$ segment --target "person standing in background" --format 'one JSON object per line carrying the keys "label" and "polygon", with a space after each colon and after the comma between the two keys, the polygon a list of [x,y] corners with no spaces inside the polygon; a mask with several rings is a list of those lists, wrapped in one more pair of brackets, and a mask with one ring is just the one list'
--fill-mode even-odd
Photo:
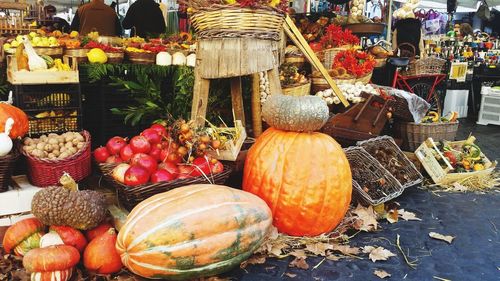
{"label": "person standing in background", "polygon": [[45,15],[45,19],[43,22],[43,26],[45,26],[49,32],[51,32],[55,30],[58,30],[64,32],[69,32],[70,28],[70,26],[68,22],[62,18],[58,17],[55,16],[57,11],[54,5],[48,5],[43,8]]}
{"label": "person standing in background", "polygon": [[158,4],[153,0],[138,0],[130,6],[124,19],[122,23],[125,29],[130,29],[134,28],[135,34],[132,31],[131,35],[134,35],[142,37],[150,36],[151,37],[158,37],[162,33],[166,32],[166,28],[164,19],[163,14]]}
{"label": "person standing in background", "polygon": [[92,1],[79,7],[71,24],[71,29],[79,32],[80,34],[85,35],[93,31],[97,31],[99,35],[108,36],[114,36],[121,35],[122,31],[121,25],[117,15],[113,9],[104,3],[104,0],[90,0]]}

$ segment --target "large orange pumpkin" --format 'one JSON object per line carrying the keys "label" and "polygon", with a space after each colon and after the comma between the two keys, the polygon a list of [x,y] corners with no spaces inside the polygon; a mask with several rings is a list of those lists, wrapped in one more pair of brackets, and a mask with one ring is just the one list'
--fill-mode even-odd
{"label": "large orange pumpkin", "polygon": [[188,279],[217,274],[228,270],[238,265],[247,258],[260,246],[269,230],[272,223],[272,217],[271,212],[265,202],[253,194],[219,185],[202,185],[186,186],[153,196],[137,205],[129,215],[125,224],[121,229],[118,235],[116,247],[124,265],[134,273],[147,278],[160,279]]}
{"label": "large orange pumpkin", "polygon": [[14,124],[12,129],[9,135],[13,140],[18,137],[22,137],[28,132],[29,128],[29,123],[27,115],[20,109],[16,107],[4,102],[0,102],[0,132],[4,132],[6,122],[8,118],[12,118],[14,120]]}
{"label": "large orange pumpkin", "polygon": [[[304,132],[286,131],[271,127],[262,134],[248,152],[244,168],[243,185],[244,190],[255,194],[264,200],[272,210],[273,216],[273,223],[279,231],[290,235],[301,236],[313,236],[328,232],[338,225],[345,215],[351,200],[352,184],[352,178],[349,163],[340,145],[330,136],[316,132]],[[311,116],[316,112],[322,112],[324,104],[318,103],[297,112],[298,106],[292,107],[283,106],[284,102],[295,102],[293,98],[276,97],[266,102],[265,107],[275,107],[264,110],[271,113],[265,115],[265,120],[271,120],[272,126],[285,127],[304,127],[308,122],[307,116]],[[273,110],[287,110],[305,114],[300,124],[293,124],[294,118],[274,116]],[[278,117],[287,121],[281,122]]]}

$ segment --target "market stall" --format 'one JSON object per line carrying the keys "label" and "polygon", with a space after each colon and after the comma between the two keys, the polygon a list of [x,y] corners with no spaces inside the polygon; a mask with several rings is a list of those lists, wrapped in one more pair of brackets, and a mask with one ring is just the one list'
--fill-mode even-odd
{"label": "market stall", "polygon": [[[422,37],[422,43],[401,42],[405,24],[396,24],[395,40],[383,40],[386,23],[391,23],[390,5],[385,7],[383,19],[366,12],[366,2],[353,0],[337,10],[337,16],[312,18],[287,12],[288,1],[235,1],[223,3],[212,1],[184,1],[193,31],[154,38],[100,36],[96,31],[85,35],[37,29],[9,36],[3,46],[5,57],[5,78],[11,93],[7,101],[0,104],[0,201],[14,200],[12,210],[0,210],[6,225],[0,225],[4,260],[22,260],[23,272],[34,278],[65,280],[101,276],[106,278],[191,279],[221,274],[265,256],[278,257],[295,256],[290,266],[307,269],[306,256],[318,255],[330,260],[362,253],[344,244],[351,233],[376,231],[378,218],[393,222],[418,219],[413,213],[399,209],[394,199],[419,187],[487,189],[497,186],[496,161],[487,156],[473,137],[456,141],[464,104],[457,103],[458,92],[440,97],[442,81],[462,79],[470,64],[496,64],[494,40],[481,34],[466,39],[450,33],[445,36]],[[484,90],[479,122],[487,122],[498,103],[496,86]],[[419,1],[411,1],[394,11],[395,18],[406,18],[415,13]],[[375,83],[377,71],[393,79],[388,83]],[[362,252],[375,262],[378,249],[366,248]]]}

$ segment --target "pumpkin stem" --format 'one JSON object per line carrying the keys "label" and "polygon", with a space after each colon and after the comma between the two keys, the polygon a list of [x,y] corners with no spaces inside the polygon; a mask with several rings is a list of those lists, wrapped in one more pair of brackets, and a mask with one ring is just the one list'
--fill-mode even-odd
{"label": "pumpkin stem", "polygon": [[67,173],[64,173],[61,177],[59,181],[63,187],[71,191],[79,191],[78,186],[74,179]]}
{"label": "pumpkin stem", "polygon": [[115,235],[116,234],[116,230],[113,228],[109,228],[107,232],[107,233],[111,235]]}
{"label": "pumpkin stem", "polygon": [[4,131],[5,134],[8,135],[10,134],[10,130],[11,131],[14,124],[14,120],[12,118],[8,118],[6,121]]}
{"label": "pumpkin stem", "polygon": [[13,96],[12,98],[13,92],[11,91],[9,91],[9,93],[7,101],[0,101],[0,103],[5,103],[11,105],[13,104]]}

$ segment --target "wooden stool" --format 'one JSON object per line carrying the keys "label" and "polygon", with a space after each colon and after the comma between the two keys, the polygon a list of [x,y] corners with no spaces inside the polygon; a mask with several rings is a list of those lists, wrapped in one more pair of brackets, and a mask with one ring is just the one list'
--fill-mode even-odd
{"label": "wooden stool", "polygon": [[267,71],[268,73],[271,93],[279,93],[281,90],[278,70],[280,55],[280,42],[250,38],[231,38],[229,39],[203,39],[198,42],[193,99],[191,114],[191,118],[197,126],[204,126],[207,109],[209,91],[210,83],[210,79],[226,78],[230,78],[233,114],[234,120],[241,120],[243,125],[245,125],[245,118],[242,93],[241,80],[241,76],[252,75],[253,79],[252,96],[252,116],[254,135],[257,136],[262,132],[262,127],[260,115],[260,97],[258,72]]}

